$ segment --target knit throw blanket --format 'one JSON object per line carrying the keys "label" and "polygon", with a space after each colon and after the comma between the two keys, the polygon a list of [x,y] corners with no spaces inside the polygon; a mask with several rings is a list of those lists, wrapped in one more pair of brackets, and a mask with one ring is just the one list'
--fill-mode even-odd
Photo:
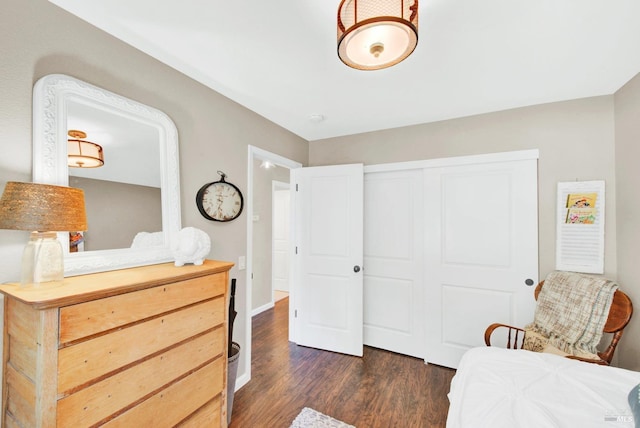
{"label": "knit throw blanket", "polygon": [[533,323],[525,328],[547,337],[549,344],[568,354],[577,355],[586,352],[595,354],[597,350],[609,312],[617,284],[604,278],[570,272],[552,272],[547,277],[539,295]]}

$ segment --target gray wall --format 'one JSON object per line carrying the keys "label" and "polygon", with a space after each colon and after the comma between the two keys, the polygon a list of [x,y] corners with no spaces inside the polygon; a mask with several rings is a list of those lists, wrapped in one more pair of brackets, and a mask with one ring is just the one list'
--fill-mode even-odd
{"label": "gray wall", "polygon": [[[308,158],[308,146],[306,141],[128,45],[88,24],[45,0],[3,0],[0,18],[0,188],[4,188],[6,181],[31,181],[32,166],[32,87],[41,76],[56,73],[67,74],[163,111],[176,122],[180,143],[182,225],[204,229],[212,239],[210,258],[237,262],[239,256],[246,254],[246,213],[231,223],[214,223],[203,218],[196,209],[195,198],[197,190],[206,183],[218,180],[217,170],[225,171],[228,179],[246,193],[248,145],[253,145],[305,164]],[[28,232],[0,230],[0,282],[19,280],[21,252],[28,239]],[[246,291],[245,272],[234,267],[230,275],[238,279],[236,309],[239,313],[235,323],[234,338],[244,347]],[[246,361],[240,359],[239,375],[244,373]]]}
{"label": "gray wall", "polygon": [[252,310],[260,308],[272,302],[272,201],[272,181],[289,182],[290,171],[286,168],[280,167],[273,169],[260,168],[261,160],[254,160],[254,214],[259,216],[259,220],[253,222],[253,267]]}
{"label": "gray wall", "polygon": [[162,230],[161,195],[160,188],[71,176],[69,180],[69,186],[84,189],[88,228],[84,235],[84,250],[89,251],[130,247],[134,238],[138,232],[156,232]]}
{"label": "gray wall", "polygon": [[[640,73],[615,94],[616,172],[616,185],[618,193],[617,220],[617,228],[618,280],[635,305],[636,311],[640,311],[640,197],[638,199],[640,183],[640,169],[638,165],[640,158]],[[640,371],[640,314],[636,313],[621,340],[619,360],[621,366]]]}

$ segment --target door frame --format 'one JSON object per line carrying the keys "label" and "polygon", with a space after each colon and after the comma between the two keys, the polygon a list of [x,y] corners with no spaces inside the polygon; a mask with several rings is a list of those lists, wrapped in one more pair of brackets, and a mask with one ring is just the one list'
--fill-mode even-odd
{"label": "door frame", "polygon": [[[246,245],[247,250],[246,261],[246,282],[247,286],[245,307],[244,310],[246,328],[244,338],[244,345],[241,350],[241,357],[244,362],[244,372],[239,374],[236,381],[236,391],[249,382],[251,378],[252,336],[252,281],[253,259],[253,199],[254,195],[253,182],[254,177],[253,170],[255,160],[265,160],[269,161],[277,166],[286,168],[290,170],[303,167],[302,163],[289,159],[285,157],[248,144],[247,171],[247,178],[246,221],[247,238]],[[291,216],[290,228],[295,226],[295,219]]]}

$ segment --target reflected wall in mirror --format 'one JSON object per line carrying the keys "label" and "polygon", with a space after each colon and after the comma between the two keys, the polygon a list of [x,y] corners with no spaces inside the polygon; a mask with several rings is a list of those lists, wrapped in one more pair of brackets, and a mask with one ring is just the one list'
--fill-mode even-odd
{"label": "reflected wall in mirror", "polygon": [[[34,87],[34,163],[33,181],[84,188],[89,230],[83,235],[83,244],[78,247],[69,245],[69,233],[60,233],[59,237],[65,249],[65,276],[164,262],[172,259],[171,249],[174,245],[181,227],[178,158],[178,140],[175,125],[167,115],[158,110],[68,76],[58,74],[42,77]],[[67,132],[72,129],[85,131],[87,140],[103,146],[104,165],[97,168],[67,168]],[[151,235],[139,236],[138,232],[147,232]]]}
{"label": "reflected wall in mirror", "polygon": [[129,247],[137,233],[141,231],[153,232],[162,230],[162,219],[159,146],[159,131],[153,126],[70,100],[67,103],[67,130],[81,130],[87,136],[82,139],[99,145],[102,149],[104,161],[102,166],[92,168],[80,167],[69,167],[69,186],[84,189],[88,222],[91,228],[84,233],[81,244],[72,246],[70,250],[90,251]]}

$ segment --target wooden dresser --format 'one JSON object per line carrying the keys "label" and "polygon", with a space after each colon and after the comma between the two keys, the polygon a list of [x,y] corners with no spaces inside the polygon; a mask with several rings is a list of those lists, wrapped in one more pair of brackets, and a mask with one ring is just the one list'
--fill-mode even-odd
{"label": "wooden dresser", "polygon": [[0,284],[0,290],[5,296],[3,415],[4,427],[82,427],[97,426],[120,427],[226,427],[227,327],[229,269],[233,263],[206,260],[203,265],[176,267],[171,263],[65,278],[62,283],[48,283],[35,288],[22,288],[17,284]]}

